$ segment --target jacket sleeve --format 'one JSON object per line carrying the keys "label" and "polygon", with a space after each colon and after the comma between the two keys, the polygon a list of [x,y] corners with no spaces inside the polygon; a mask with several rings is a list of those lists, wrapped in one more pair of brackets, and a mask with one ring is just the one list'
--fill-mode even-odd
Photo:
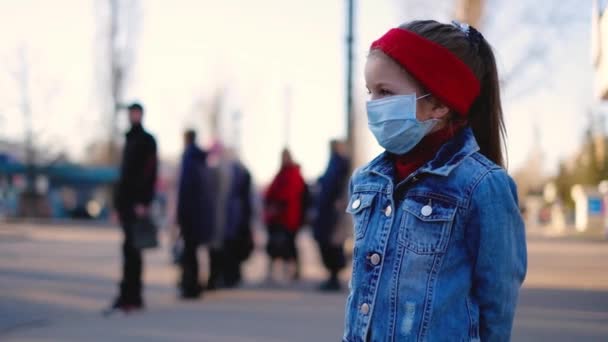
{"label": "jacket sleeve", "polygon": [[241,190],[241,199],[243,202],[243,213],[245,224],[249,225],[253,216],[252,192],[251,181],[251,176],[249,172],[244,168],[244,184]]}
{"label": "jacket sleeve", "polygon": [[191,183],[191,178],[190,165],[191,161],[185,156],[182,160],[181,168],[181,172],[179,180],[177,202],[177,223],[182,227],[188,224],[187,213],[191,210],[188,206],[191,202],[190,198],[192,197],[191,191],[193,187]]}
{"label": "jacket sleeve", "polygon": [[335,183],[333,191],[335,191],[334,200],[338,200],[343,199],[345,195],[349,195],[347,193],[349,182],[349,161],[343,158],[338,164],[335,177]]}
{"label": "jacket sleeve", "polygon": [[480,318],[479,327],[481,341],[509,341],[520,287],[525,277],[527,265],[527,256],[524,224],[518,206],[517,200],[516,185],[503,169],[491,171],[482,178],[472,194],[471,209],[467,227],[467,241],[470,254],[474,260],[472,297],[479,305],[479,314]]}
{"label": "jacket sleeve", "polygon": [[354,184],[357,176],[360,171],[360,169],[355,169],[352,174],[347,180],[347,191],[346,196],[347,194],[347,200],[350,200],[351,196],[352,197],[354,190]]}
{"label": "jacket sleeve", "polygon": [[269,205],[272,201],[276,200],[276,194],[277,190],[276,183],[276,176],[263,192],[263,201],[264,205]]}
{"label": "jacket sleeve", "polygon": [[154,200],[155,194],[155,188],[158,170],[157,146],[154,138],[150,136],[146,146],[143,172],[141,182],[141,192],[137,192],[142,195],[138,198],[138,202],[147,206]]}
{"label": "jacket sleeve", "polygon": [[328,205],[332,204],[339,198],[340,194],[340,174],[341,170],[339,170],[340,166],[338,162],[331,163],[327,171],[323,177],[322,188],[323,186],[322,192],[325,197],[321,199],[324,205]]}

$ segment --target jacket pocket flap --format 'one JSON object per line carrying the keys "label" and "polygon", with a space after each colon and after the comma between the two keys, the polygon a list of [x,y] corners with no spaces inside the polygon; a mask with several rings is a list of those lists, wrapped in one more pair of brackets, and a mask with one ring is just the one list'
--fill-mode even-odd
{"label": "jacket pocket flap", "polygon": [[366,208],[370,207],[374,199],[375,193],[354,193],[351,197],[348,207],[346,208],[346,212],[352,214],[356,214],[360,212]]}
{"label": "jacket pocket flap", "polygon": [[433,198],[423,197],[409,197],[404,200],[403,209],[423,221],[429,222],[438,221],[451,221],[455,215],[456,207]]}

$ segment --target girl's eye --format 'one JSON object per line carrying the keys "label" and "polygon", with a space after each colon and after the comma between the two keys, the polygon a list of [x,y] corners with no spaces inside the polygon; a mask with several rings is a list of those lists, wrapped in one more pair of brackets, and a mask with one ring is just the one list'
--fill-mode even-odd
{"label": "girl's eye", "polygon": [[381,96],[390,96],[394,94],[389,90],[383,89],[382,89],[381,88],[380,92],[379,92]]}

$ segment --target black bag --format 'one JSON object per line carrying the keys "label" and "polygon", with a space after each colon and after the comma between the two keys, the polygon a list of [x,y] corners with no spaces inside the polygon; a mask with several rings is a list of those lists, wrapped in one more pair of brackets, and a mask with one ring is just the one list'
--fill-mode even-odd
{"label": "black bag", "polygon": [[269,232],[267,245],[266,250],[268,254],[271,258],[279,258],[288,259],[295,258],[297,253],[295,249],[296,248],[294,242],[295,242],[292,236],[289,232],[282,230],[275,230],[270,232]]}
{"label": "black bag", "polygon": [[133,226],[133,244],[135,248],[140,250],[145,249],[157,248],[159,244],[157,234],[157,228],[155,224],[150,217],[146,216],[136,220]]}
{"label": "black bag", "polygon": [[236,242],[235,255],[239,262],[243,262],[249,258],[255,247],[251,229],[248,225],[244,225],[240,230]]}

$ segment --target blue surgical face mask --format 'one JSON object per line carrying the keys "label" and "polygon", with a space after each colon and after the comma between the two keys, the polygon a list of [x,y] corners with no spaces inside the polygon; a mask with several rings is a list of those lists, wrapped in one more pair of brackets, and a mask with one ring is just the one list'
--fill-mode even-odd
{"label": "blue surgical face mask", "polygon": [[415,93],[406,95],[397,95],[367,102],[368,127],[374,135],[380,146],[381,146],[389,152],[400,155],[408,152],[420,142],[424,136],[426,136],[440,120],[438,119],[431,119],[424,121],[418,121],[416,117],[416,104],[417,100],[429,96],[429,93],[418,98]]}

